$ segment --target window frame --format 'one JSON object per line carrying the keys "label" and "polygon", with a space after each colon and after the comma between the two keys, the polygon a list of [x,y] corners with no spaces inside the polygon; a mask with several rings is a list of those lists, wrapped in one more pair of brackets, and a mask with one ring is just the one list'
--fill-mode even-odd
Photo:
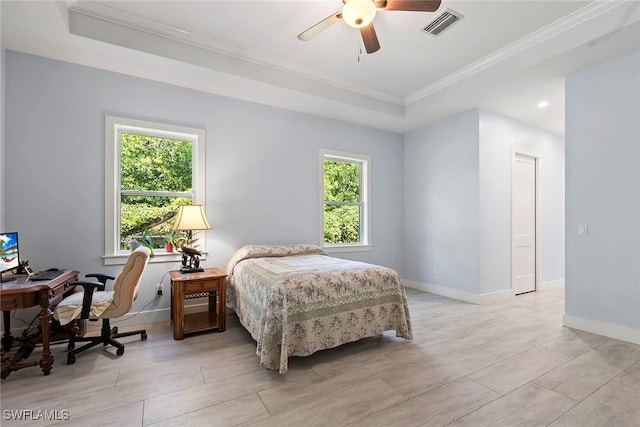
{"label": "window frame", "polygon": [[[157,122],[105,115],[105,250],[103,258],[105,265],[111,265],[124,264],[129,256],[129,250],[119,250],[120,208],[122,190],[120,186],[121,173],[120,150],[121,133],[131,133],[191,141],[193,150],[192,161],[192,204],[201,204],[206,206],[205,199],[205,154],[206,138],[204,129],[181,126]],[[149,262],[172,262],[181,260],[181,253],[167,252],[162,249],[154,249],[155,256]],[[204,254],[206,250],[206,239],[200,239],[198,249]],[[162,195],[178,196],[186,193],[176,193],[168,192]]]}
{"label": "window frame", "polygon": [[[371,207],[370,197],[371,177],[370,173],[371,167],[371,156],[325,149],[321,149],[319,159],[319,246],[328,252],[348,252],[371,251]],[[360,202],[345,202],[325,201],[324,196],[324,164],[325,160],[334,161],[339,161],[360,164]],[[325,243],[324,238],[324,226],[325,222],[324,211],[326,204],[343,205],[360,205],[360,241],[356,243],[343,243],[335,244]]]}

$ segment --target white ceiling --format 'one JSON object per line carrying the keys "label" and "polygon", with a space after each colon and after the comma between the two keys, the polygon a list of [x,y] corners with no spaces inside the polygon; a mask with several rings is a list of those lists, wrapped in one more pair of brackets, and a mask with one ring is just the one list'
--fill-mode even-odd
{"label": "white ceiling", "polygon": [[[374,54],[359,53],[359,32],[340,21],[307,42],[298,41],[296,35],[341,8],[340,0],[292,1],[45,1],[1,1],[2,43],[6,48],[234,97],[398,132],[408,131],[470,108],[485,108],[563,135],[564,131],[564,75],[640,49],[640,4],[639,0],[613,1],[472,1],[444,0],[435,13],[379,11],[373,21],[382,48]],[[465,17],[436,38],[420,30],[448,7]],[[549,100],[550,106],[542,111],[535,106],[542,100]]]}

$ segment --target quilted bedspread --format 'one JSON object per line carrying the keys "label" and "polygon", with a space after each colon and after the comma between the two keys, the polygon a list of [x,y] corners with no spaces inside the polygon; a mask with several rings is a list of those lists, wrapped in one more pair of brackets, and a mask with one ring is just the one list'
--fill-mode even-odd
{"label": "quilted bedspread", "polygon": [[253,245],[243,247],[236,252],[227,267],[229,282],[227,293],[227,305],[236,312],[242,325],[247,329],[256,341],[261,366],[266,369],[278,369],[283,375],[287,370],[289,356],[307,356],[317,351],[331,348],[367,337],[376,336],[388,330],[396,330],[396,336],[412,339],[410,319],[405,289],[398,275],[394,270],[380,266],[330,257],[326,252],[313,245],[261,246]]}

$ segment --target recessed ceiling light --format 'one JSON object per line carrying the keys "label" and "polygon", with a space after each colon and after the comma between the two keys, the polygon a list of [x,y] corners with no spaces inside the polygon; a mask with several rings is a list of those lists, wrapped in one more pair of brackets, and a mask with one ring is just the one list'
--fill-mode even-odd
{"label": "recessed ceiling light", "polygon": [[538,108],[543,109],[541,108],[546,108],[549,104],[549,102],[547,101],[542,101],[537,104],[537,105]]}

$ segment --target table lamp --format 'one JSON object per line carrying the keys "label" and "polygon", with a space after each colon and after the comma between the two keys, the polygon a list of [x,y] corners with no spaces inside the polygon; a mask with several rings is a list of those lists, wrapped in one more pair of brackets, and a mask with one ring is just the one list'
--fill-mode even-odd
{"label": "table lamp", "polygon": [[181,273],[191,273],[205,271],[199,265],[201,253],[193,247],[189,246],[193,243],[193,230],[211,230],[212,228],[207,219],[202,205],[188,205],[186,206],[180,206],[176,214],[176,218],[172,229],[175,231],[185,231],[187,236],[186,244],[181,244],[182,256],[182,266],[180,270]]}

